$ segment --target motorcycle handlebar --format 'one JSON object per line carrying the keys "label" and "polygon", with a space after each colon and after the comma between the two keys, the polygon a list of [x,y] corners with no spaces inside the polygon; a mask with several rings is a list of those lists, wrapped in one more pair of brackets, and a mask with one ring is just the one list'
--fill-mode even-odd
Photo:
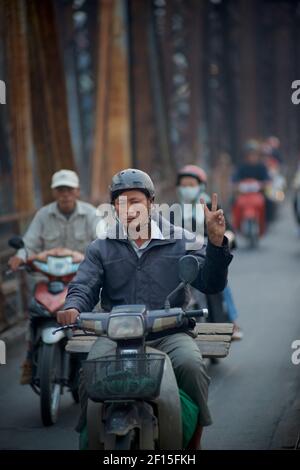
{"label": "motorcycle handlebar", "polygon": [[[81,313],[78,317],[77,321],[75,323],[57,328],[53,333],[54,334],[59,331],[63,331],[67,329],[73,329],[75,328],[84,329],[84,322],[103,322],[107,320],[109,313],[96,313],[90,312],[88,313]],[[182,314],[187,318],[200,318],[202,317],[207,318],[208,314],[208,308],[201,308],[203,309],[190,310],[186,311],[182,311]],[[162,313],[161,318],[164,318],[166,311],[162,309],[161,311]],[[155,311],[155,317],[159,319],[158,311]],[[151,311],[149,311],[149,315],[151,316]]]}
{"label": "motorcycle handlebar", "polygon": [[95,313],[91,312],[89,313],[83,313],[79,314],[75,323],[67,325],[61,326],[54,330],[52,334],[54,334],[59,331],[63,331],[69,329],[81,329],[85,330],[88,322],[93,322],[93,323],[105,321],[108,318],[107,313]]}
{"label": "motorcycle handlebar", "polygon": [[28,270],[28,266],[25,264],[23,264],[16,269],[18,270],[7,269],[5,272],[5,276],[9,276],[9,275],[13,274],[18,271],[26,271]]}

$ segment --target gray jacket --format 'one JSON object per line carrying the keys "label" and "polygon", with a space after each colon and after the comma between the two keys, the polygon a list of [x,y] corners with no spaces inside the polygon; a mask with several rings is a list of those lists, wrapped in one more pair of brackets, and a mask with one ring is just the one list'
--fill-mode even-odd
{"label": "gray jacket", "polygon": [[[74,308],[81,312],[88,312],[92,310],[99,300],[99,296],[101,291],[101,306],[106,311],[110,311],[113,306],[129,304],[144,304],[150,309],[163,308],[166,297],[180,282],[178,271],[178,261],[184,254],[193,254],[199,258],[201,266],[197,279],[193,282],[193,286],[205,293],[210,294],[218,293],[225,288],[227,280],[227,270],[232,258],[230,253],[226,236],[222,247],[217,247],[208,242],[207,246],[197,250],[187,251],[188,233],[181,228],[168,224],[165,219],[159,218],[159,226],[163,234],[167,232],[169,236],[165,239],[153,239],[145,249],[141,257],[138,256],[127,238],[115,238],[114,231],[109,230],[105,239],[98,239],[91,243],[86,251],[85,258],[72,282],[70,283],[64,309]],[[181,292],[171,300],[171,306],[182,306],[185,301],[185,293]]]}

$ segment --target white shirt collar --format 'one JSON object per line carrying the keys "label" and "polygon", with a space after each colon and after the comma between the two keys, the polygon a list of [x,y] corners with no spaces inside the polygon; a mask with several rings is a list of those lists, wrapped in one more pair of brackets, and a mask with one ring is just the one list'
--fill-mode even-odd
{"label": "white shirt collar", "polygon": [[157,222],[152,219],[151,220],[151,240],[153,239],[157,239],[164,240],[165,238],[162,233],[157,223]]}
{"label": "white shirt collar", "polygon": [[129,238],[129,241],[133,247],[138,256],[140,257],[143,252],[144,249],[148,246],[151,241],[152,240],[156,239],[163,240],[165,239],[158,225],[155,221],[151,219],[151,235],[150,239],[145,241],[141,246],[138,246],[135,241],[136,240],[130,240]]}
{"label": "white shirt collar", "polygon": [[[148,241],[148,242],[152,240],[153,239],[157,239],[164,240],[165,238],[162,233],[157,223],[157,222],[152,219],[151,220],[151,235],[149,240]],[[122,225],[123,232],[126,236],[127,238],[127,234],[124,226]]]}

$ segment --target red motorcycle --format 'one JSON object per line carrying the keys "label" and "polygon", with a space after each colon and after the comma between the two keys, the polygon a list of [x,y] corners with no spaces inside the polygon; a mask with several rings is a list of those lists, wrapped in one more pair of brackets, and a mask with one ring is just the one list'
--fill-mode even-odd
{"label": "red motorcycle", "polygon": [[[63,308],[67,292],[67,286],[74,276],[80,263],[74,263],[72,256],[49,256],[44,260],[32,259],[25,262],[19,269],[23,269],[30,273],[37,273],[49,278],[45,280],[38,280],[35,286],[33,297],[30,302],[29,309],[32,349],[32,376],[31,387],[40,397],[40,405],[42,422],[46,426],[54,424],[57,419],[60,399],[65,387],[69,388],[75,401],[79,401],[78,395],[79,371],[83,357],[78,355],[71,355],[64,349],[71,334],[64,331],[53,333],[59,326],[56,321],[56,312]],[[24,243],[21,237],[14,237],[9,240],[9,245],[16,249],[24,248]]]}
{"label": "red motorcycle", "polygon": [[249,240],[249,244],[253,248],[257,246],[259,238],[265,233],[265,198],[262,192],[262,186],[260,182],[254,179],[244,179],[238,185],[238,193],[232,209],[232,221],[234,229],[242,234],[245,238]]}

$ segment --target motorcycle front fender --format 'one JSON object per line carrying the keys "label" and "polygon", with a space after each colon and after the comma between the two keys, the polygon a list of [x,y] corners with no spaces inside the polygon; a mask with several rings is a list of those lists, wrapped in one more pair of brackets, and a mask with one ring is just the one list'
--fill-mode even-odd
{"label": "motorcycle front fender", "polygon": [[52,344],[57,343],[65,337],[65,333],[63,331],[59,331],[54,334],[52,333],[58,328],[56,327],[47,327],[43,329],[42,328],[41,335],[43,343],[48,344]]}
{"label": "motorcycle front fender", "polygon": [[157,421],[151,404],[144,402],[110,403],[96,403],[89,400],[87,412],[88,446],[90,450],[95,450],[114,449],[117,436],[124,436],[134,429],[139,429],[139,449],[153,450],[158,437],[158,430]]}

